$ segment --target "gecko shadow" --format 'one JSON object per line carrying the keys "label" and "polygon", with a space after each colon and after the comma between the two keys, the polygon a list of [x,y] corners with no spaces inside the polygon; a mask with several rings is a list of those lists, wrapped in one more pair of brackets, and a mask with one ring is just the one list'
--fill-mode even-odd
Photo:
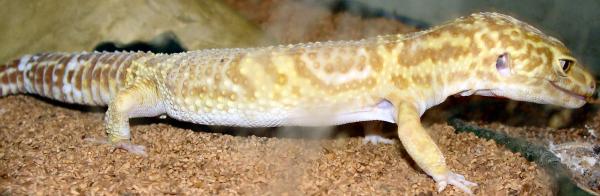
{"label": "gecko shadow", "polygon": [[93,51],[104,51],[108,52],[125,51],[140,51],[156,53],[164,53],[166,54],[179,53],[187,51],[182,45],[176,35],[172,32],[165,32],[155,37],[151,40],[147,42],[143,41],[137,41],[130,43],[122,44],[124,43],[108,42],[104,42],[97,44]]}
{"label": "gecko shadow", "polygon": [[560,128],[565,127],[582,127],[594,117],[597,113],[598,109],[595,105],[587,104],[580,108],[576,109],[570,109],[562,108],[557,106],[515,101],[502,98],[487,97],[479,96],[459,97],[451,96],[444,102],[428,110],[422,117],[423,121],[430,123],[444,123],[451,118],[456,118],[468,121],[474,121],[488,123],[500,123],[510,126],[522,126],[543,128],[548,127]]}
{"label": "gecko shadow", "polygon": [[[197,132],[215,133],[246,137],[247,136],[253,136],[271,138],[309,139],[311,140],[328,139],[355,137],[364,137],[364,133],[363,128],[360,122],[346,124],[335,126],[312,127],[304,126],[265,127],[246,127],[218,126],[197,124],[190,122],[181,121],[171,118],[166,118],[162,119],[154,117],[149,118],[139,118],[131,119],[130,122],[131,126],[153,123],[160,123],[169,125],[177,128],[189,130]],[[383,128],[386,132],[386,137],[394,138],[398,135],[392,135],[396,133],[397,125],[390,123],[385,123]]]}

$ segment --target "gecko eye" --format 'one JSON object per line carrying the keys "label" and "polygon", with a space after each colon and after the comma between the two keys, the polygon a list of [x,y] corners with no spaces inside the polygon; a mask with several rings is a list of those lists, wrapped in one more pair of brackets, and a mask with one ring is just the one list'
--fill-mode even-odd
{"label": "gecko eye", "polygon": [[559,59],[559,64],[565,74],[569,71],[573,63],[573,61],[572,60],[564,59]]}
{"label": "gecko eye", "polygon": [[499,55],[496,61],[496,69],[501,74],[499,75],[506,76],[510,75],[510,69],[509,62],[509,58],[507,53],[502,53],[504,54]]}

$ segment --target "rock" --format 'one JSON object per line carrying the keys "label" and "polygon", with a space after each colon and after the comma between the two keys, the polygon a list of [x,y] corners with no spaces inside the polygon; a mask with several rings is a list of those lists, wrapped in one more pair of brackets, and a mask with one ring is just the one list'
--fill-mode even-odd
{"label": "rock", "polygon": [[135,41],[148,41],[161,34],[172,32],[186,49],[191,50],[206,48],[233,47],[243,47],[259,45],[266,40],[264,34],[254,25],[248,22],[218,0],[201,0],[165,1],[143,0],[113,1],[93,1],[63,0],[61,1],[6,1],[0,8],[0,13],[4,14],[3,20],[0,20],[0,62],[5,62],[21,55],[49,51],[65,51],[69,52],[90,51],[101,42],[129,43]]}

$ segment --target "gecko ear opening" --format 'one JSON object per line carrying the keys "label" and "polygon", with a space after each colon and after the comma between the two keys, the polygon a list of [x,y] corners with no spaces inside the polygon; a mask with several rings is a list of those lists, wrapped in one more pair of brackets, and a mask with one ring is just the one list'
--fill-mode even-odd
{"label": "gecko ear opening", "polygon": [[502,53],[504,54],[499,55],[496,61],[496,68],[500,75],[504,76],[508,76],[511,74],[509,56],[507,53]]}

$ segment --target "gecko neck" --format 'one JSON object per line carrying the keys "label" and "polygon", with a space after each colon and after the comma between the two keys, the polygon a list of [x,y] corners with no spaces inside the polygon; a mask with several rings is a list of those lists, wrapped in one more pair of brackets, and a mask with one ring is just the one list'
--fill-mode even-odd
{"label": "gecko neck", "polygon": [[490,54],[481,49],[473,38],[467,35],[450,37],[451,35],[438,32],[434,30],[415,35],[403,36],[398,36],[398,39],[392,42],[382,42],[380,47],[387,49],[388,53],[383,54],[387,62],[386,67],[387,73],[391,83],[389,86],[395,86],[391,92],[394,99],[411,100],[422,114],[426,110],[443,102],[449,96],[457,94],[465,96],[488,91],[493,85],[488,79],[497,78],[497,73],[491,73],[495,61]]}
{"label": "gecko neck", "polygon": [[487,64],[479,64],[476,66],[472,66],[471,59],[465,59],[462,61],[436,65],[433,69],[432,73],[443,80],[433,81],[438,83],[435,88],[430,89],[431,91],[430,96],[426,98],[424,106],[425,110],[430,108],[443,102],[450,96],[469,96],[473,95],[490,96],[496,96],[495,92],[498,92],[497,85],[492,78],[499,78],[496,73],[490,72],[496,70],[490,69],[486,69]]}

